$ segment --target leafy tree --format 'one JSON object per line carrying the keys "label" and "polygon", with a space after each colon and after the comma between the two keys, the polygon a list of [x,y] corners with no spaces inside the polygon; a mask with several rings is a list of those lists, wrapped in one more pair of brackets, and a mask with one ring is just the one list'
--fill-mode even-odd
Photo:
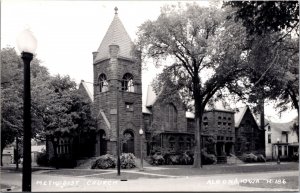
{"label": "leafy tree", "polygon": [[82,134],[85,132],[91,132],[95,130],[95,121],[92,116],[90,104],[87,100],[84,99],[76,87],[76,83],[73,81],[71,81],[69,76],[62,76],[57,75],[56,77],[52,77],[45,87],[42,91],[38,93],[39,98],[43,100],[40,104],[39,110],[43,112],[43,121],[44,131],[41,136],[50,140],[53,145],[54,155],[57,159],[57,149],[58,143],[60,138],[65,136],[74,137]]}
{"label": "leafy tree", "polygon": [[242,20],[243,24],[247,29],[247,32],[252,35],[252,34],[256,34],[260,35],[265,34],[272,32],[279,32],[285,30],[288,34],[293,30],[298,31],[299,23],[299,1],[227,1],[229,2],[224,2],[224,6],[230,6],[236,8],[236,11],[234,15],[235,20]]}
{"label": "leafy tree", "polygon": [[196,144],[194,158],[194,167],[198,167],[202,166],[200,157],[201,143],[201,125],[203,112],[206,105],[213,96],[221,89],[225,87],[233,91],[238,93],[239,89],[237,78],[243,72],[244,66],[243,57],[242,57],[245,44],[245,30],[240,24],[222,19],[224,17],[222,10],[214,8],[205,8],[201,7],[196,4],[187,4],[184,9],[180,4],[177,6],[167,6],[163,7],[160,15],[155,21],[147,21],[140,26],[138,36],[139,38],[138,43],[145,55],[154,59],[159,64],[160,59],[171,58],[175,60],[174,64],[167,67],[164,74],[160,76],[166,78],[164,83],[168,83],[167,80],[171,80],[181,94],[190,93],[190,97],[193,101],[193,106],[195,113],[195,122],[196,126],[195,135]]}
{"label": "leafy tree", "polygon": [[299,38],[299,1],[228,1],[222,5],[233,7],[236,11],[228,16],[228,18],[234,17],[236,21],[242,21],[248,32],[247,37],[249,44],[248,48],[249,54],[249,67],[248,76],[252,85],[250,89],[250,102],[257,102],[261,116],[261,127],[264,128],[264,100],[268,99],[275,100],[281,112],[287,109],[288,104],[292,103],[292,106],[296,108],[299,114],[298,100],[299,94],[298,89],[299,85],[298,80],[299,74],[297,66],[298,66]]}
{"label": "leafy tree", "polygon": [[[14,48],[8,47],[1,50],[1,92],[2,90],[1,99],[1,154],[2,156],[3,149],[14,141],[16,137],[23,137],[23,62],[16,52]],[[41,79],[46,80],[48,77],[48,72],[46,68],[41,66],[39,60],[35,58],[31,63],[31,75],[32,93],[36,92],[35,88],[40,86],[44,82],[39,80]],[[32,99],[32,122],[33,136],[41,129],[40,125],[39,117],[34,113],[36,110],[34,101],[36,99],[33,94]]]}

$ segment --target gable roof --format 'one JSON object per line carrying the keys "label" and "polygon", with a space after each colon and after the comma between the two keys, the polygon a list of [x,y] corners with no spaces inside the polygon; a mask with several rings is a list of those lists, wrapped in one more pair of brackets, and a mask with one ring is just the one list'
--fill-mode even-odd
{"label": "gable roof", "polygon": [[286,132],[290,132],[292,131],[291,128],[293,126],[294,122],[294,120],[293,120],[289,122],[281,123],[273,122],[269,120],[265,119],[266,120],[265,123],[268,123],[270,125],[271,129],[279,132],[286,131]]}
{"label": "gable roof", "polygon": [[235,123],[235,127],[239,127],[243,117],[244,117],[244,116],[246,112],[247,108],[248,108],[250,107],[247,106],[243,107],[237,108],[237,110],[235,114],[234,115]]}
{"label": "gable roof", "polygon": [[79,89],[83,89],[84,93],[85,91],[88,96],[91,102],[93,102],[93,96],[90,91],[85,81],[83,80],[82,79],[79,85]]}
{"label": "gable roof", "polygon": [[157,98],[156,92],[155,94],[153,87],[150,85],[148,85],[146,100],[146,107],[151,107],[155,102]]}
{"label": "gable roof", "polygon": [[117,13],[115,13],[115,15],[99,47],[97,51],[98,52],[95,58],[94,62],[105,59],[110,57],[109,50],[109,45],[118,45],[119,47],[119,57],[123,57],[127,58],[132,59],[132,54],[131,52],[133,44],[130,37],[124,27],[120,19],[119,18]]}

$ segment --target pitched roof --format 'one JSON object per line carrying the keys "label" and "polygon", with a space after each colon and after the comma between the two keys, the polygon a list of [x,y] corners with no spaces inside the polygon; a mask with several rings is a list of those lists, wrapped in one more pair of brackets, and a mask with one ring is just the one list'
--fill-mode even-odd
{"label": "pitched roof", "polygon": [[270,125],[272,130],[275,130],[280,132],[283,131],[289,132],[293,131],[291,129],[292,125],[293,127],[294,121],[292,121],[284,123],[279,123],[268,121],[267,121]]}
{"label": "pitched roof", "polygon": [[152,106],[155,102],[157,98],[157,96],[155,92],[154,91],[153,87],[150,85],[148,85],[146,100],[146,107],[148,107]]}
{"label": "pitched roof", "polygon": [[245,112],[246,114],[246,110],[250,107],[246,106],[244,107],[238,108],[235,114],[234,115],[235,123],[235,127],[239,127],[240,124],[242,120],[242,117],[243,119]]}
{"label": "pitched roof", "polygon": [[90,90],[87,85],[85,81],[83,80],[81,80],[79,87],[79,89],[82,85],[82,87],[88,96],[91,101],[93,101],[93,96],[90,91]]}
{"label": "pitched roof", "polygon": [[131,59],[132,58],[132,54],[131,52],[133,44],[130,37],[124,27],[120,19],[119,18],[117,13],[115,13],[115,15],[99,47],[97,51],[98,53],[94,61],[96,62],[96,61],[104,59],[109,58],[109,45],[118,45],[120,50],[119,51],[119,57],[123,57]]}

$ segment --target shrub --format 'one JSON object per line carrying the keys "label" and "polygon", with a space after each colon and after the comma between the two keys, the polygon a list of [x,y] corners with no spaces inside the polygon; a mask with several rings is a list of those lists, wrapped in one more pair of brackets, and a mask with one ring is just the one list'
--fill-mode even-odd
{"label": "shrub", "polygon": [[153,154],[155,155],[150,156],[148,160],[149,164],[154,165],[163,165],[165,163],[165,159],[164,158],[161,154],[157,153]]}
{"label": "shrub", "polygon": [[52,157],[49,161],[49,165],[57,168],[73,168],[77,166],[77,164],[76,160],[72,159],[73,158],[69,155],[59,155],[56,157]]}
{"label": "shrub", "polygon": [[102,169],[115,168],[116,164],[116,160],[112,155],[108,154],[104,155],[103,155],[97,158],[92,164],[91,169]]}
{"label": "shrub", "polygon": [[176,154],[173,154],[172,156],[172,154],[169,156],[170,164],[175,165],[179,165],[180,163],[180,155]]}
{"label": "shrub", "polygon": [[257,162],[266,162],[266,158],[261,154],[258,154],[257,157]]}
{"label": "shrub", "polygon": [[242,160],[247,163],[257,162],[258,159],[257,156],[252,153],[248,153],[250,154],[243,154],[242,156]]}
{"label": "shrub", "polygon": [[211,154],[202,154],[202,162],[204,165],[215,164],[217,163],[217,159],[215,155]]}
{"label": "shrub", "polygon": [[136,167],[135,160],[135,156],[131,153],[122,153],[121,158],[120,156],[121,168],[123,169],[130,168],[134,168]]}
{"label": "shrub", "polygon": [[185,152],[181,154],[179,159],[181,164],[186,165],[191,165],[193,162],[192,158]]}
{"label": "shrub", "polygon": [[46,152],[42,152],[37,154],[37,159],[36,161],[39,166],[49,166],[49,161],[48,156]]}
{"label": "shrub", "polygon": [[206,152],[206,148],[202,150],[201,153],[202,156],[201,157],[202,164],[208,165],[209,164],[215,164],[217,163],[217,159],[215,155],[213,154],[209,154]]}

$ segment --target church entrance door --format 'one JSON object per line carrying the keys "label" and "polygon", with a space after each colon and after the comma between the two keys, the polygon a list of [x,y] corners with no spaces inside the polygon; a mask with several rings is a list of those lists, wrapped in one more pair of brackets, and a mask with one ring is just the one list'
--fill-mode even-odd
{"label": "church entrance door", "polygon": [[105,155],[107,152],[107,142],[105,138],[106,137],[105,132],[104,130],[100,130],[100,156],[103,155]]}
{"label": "church entrance door", "polygon": [[123,135],[123,153],[133,153],[134,155],[134,135],[132,131],[128,130],[126,130]]}

